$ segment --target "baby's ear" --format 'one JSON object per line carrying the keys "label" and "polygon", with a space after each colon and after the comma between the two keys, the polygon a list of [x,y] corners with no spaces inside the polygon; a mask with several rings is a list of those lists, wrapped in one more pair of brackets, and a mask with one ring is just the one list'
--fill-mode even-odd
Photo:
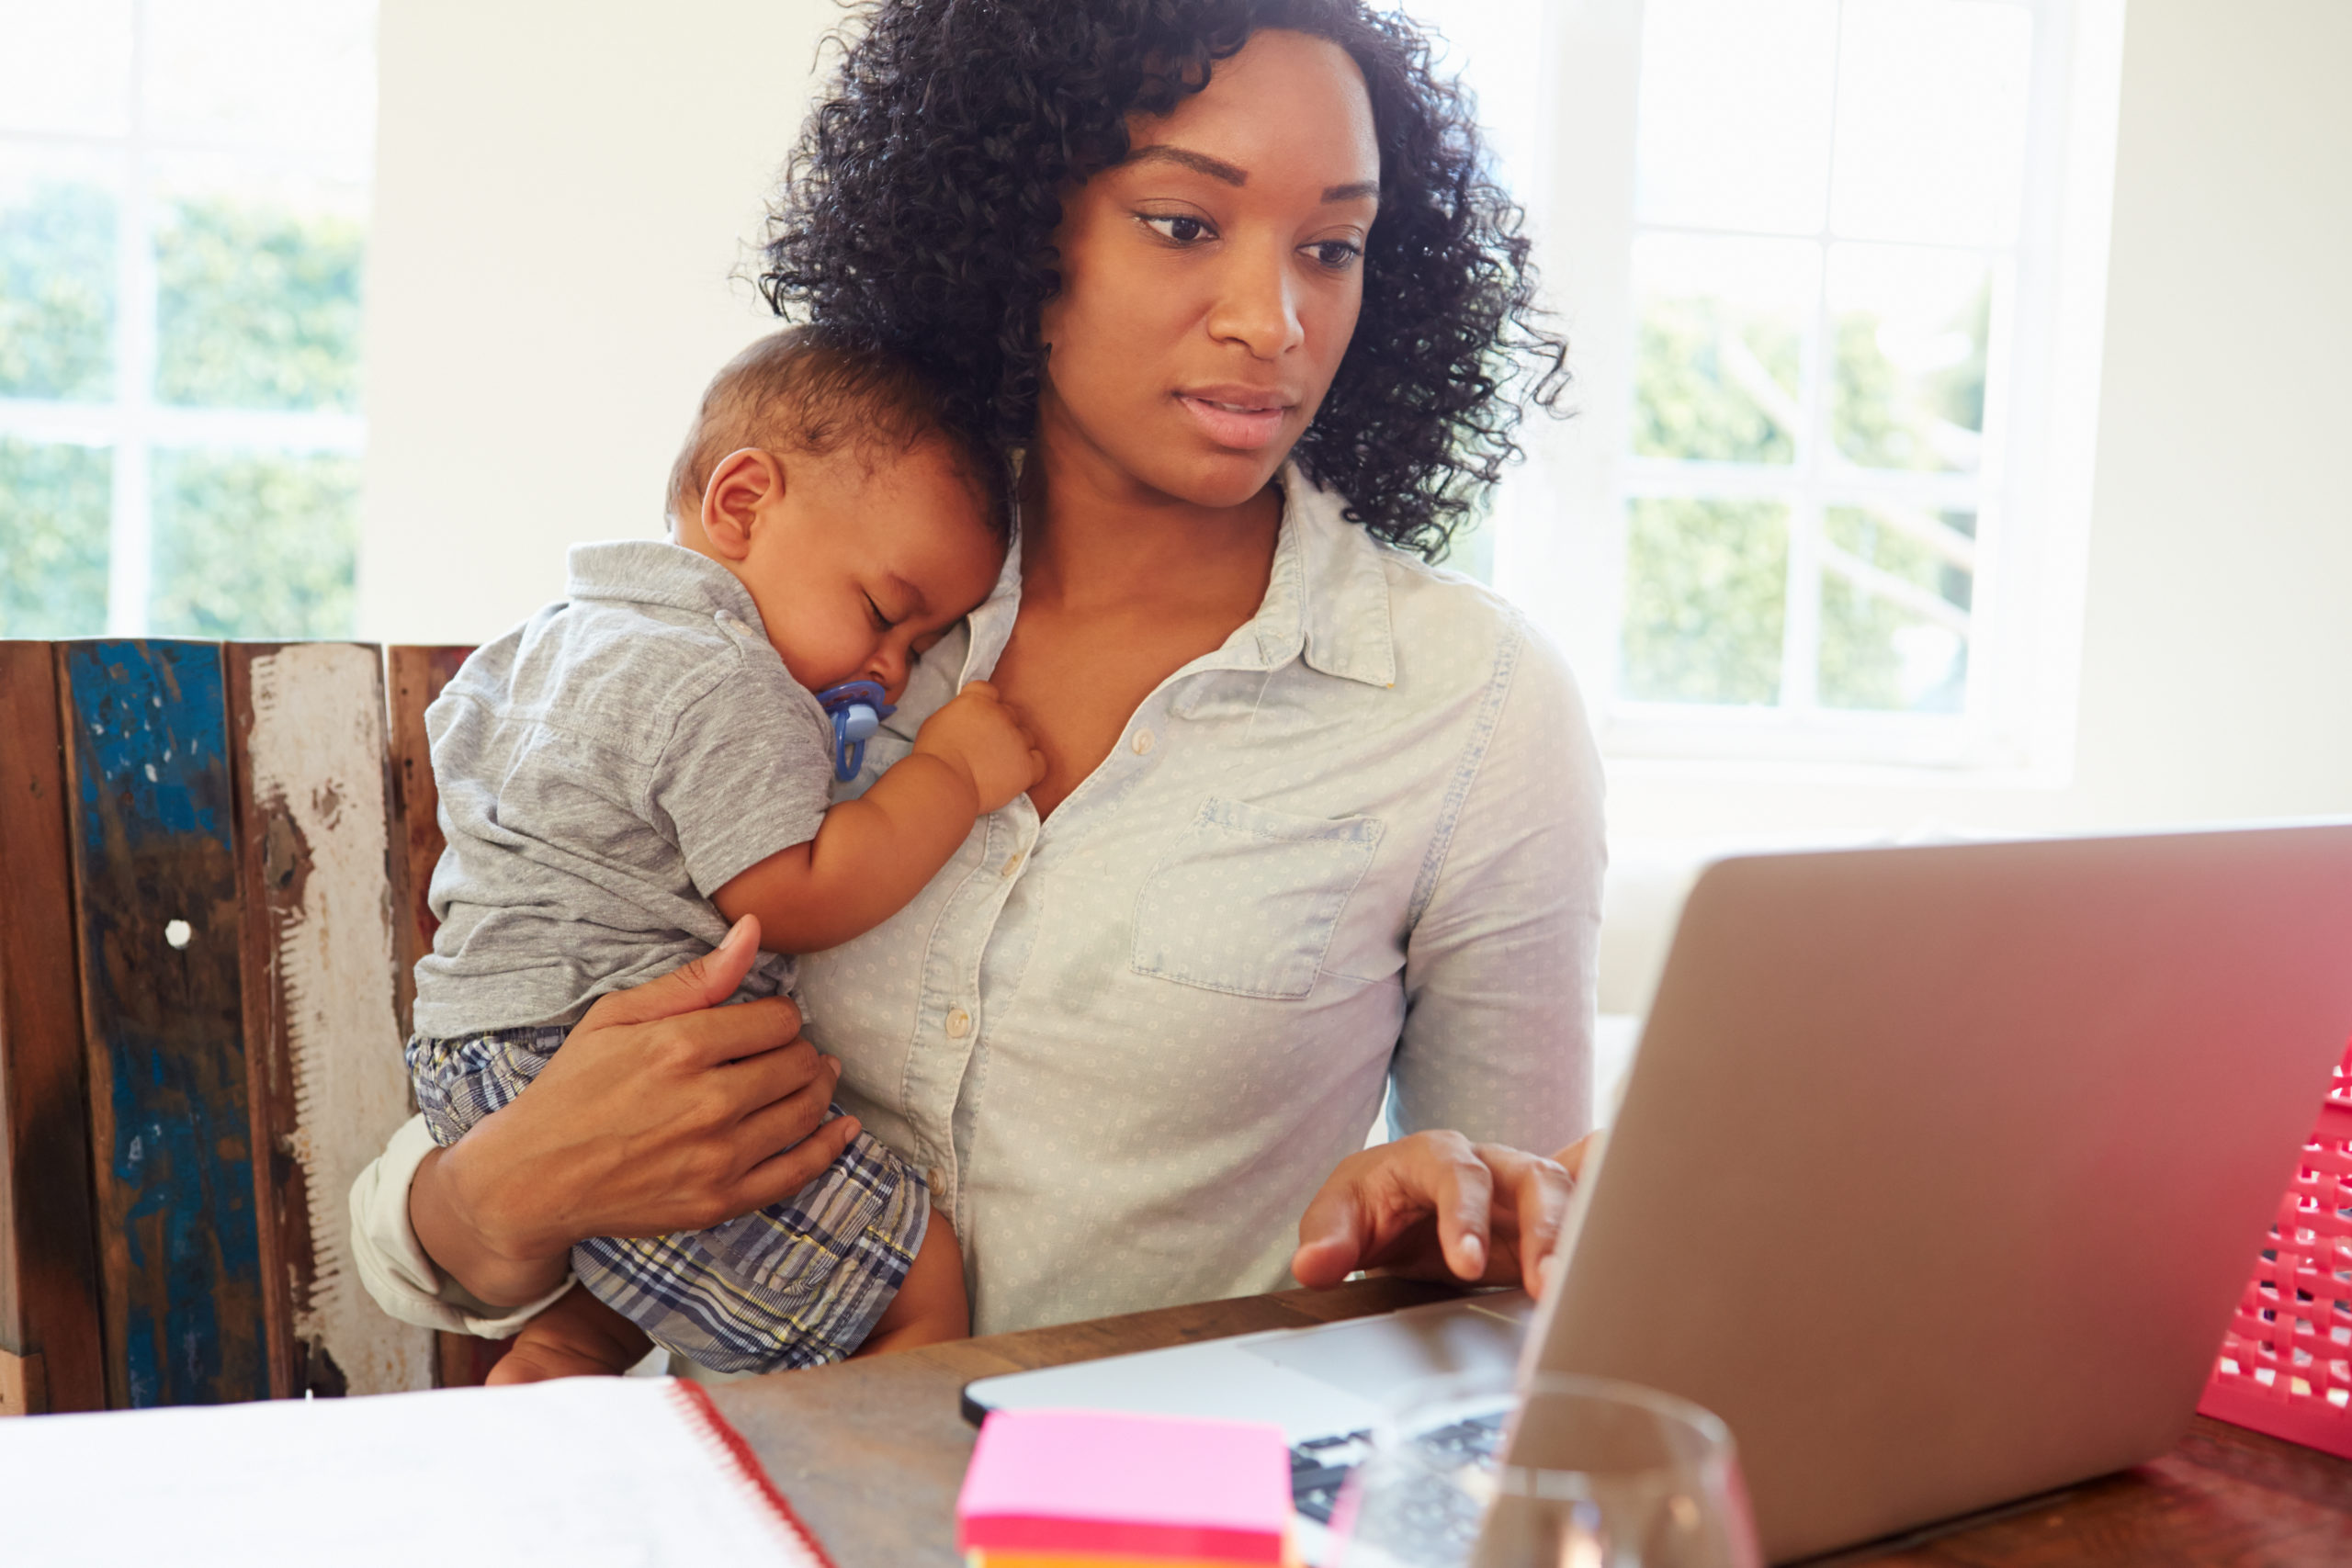
{"label": "baby's ear", "polygon": [[[699,525],[712,552],[730,559],[741,559],[748,553],[759,509],[782,496],[786,483],[783,468],[771,453],[749,446],[729,454],[715,466],[704,491]],[[682,525],[679,543],[692,544]]]}

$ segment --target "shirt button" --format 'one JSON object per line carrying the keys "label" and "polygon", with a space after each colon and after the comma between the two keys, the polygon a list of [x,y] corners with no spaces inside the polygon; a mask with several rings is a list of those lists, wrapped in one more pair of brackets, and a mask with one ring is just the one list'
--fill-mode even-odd
{"label": "shirt button", "polygon": [[967,1011],[959,1008],[949,1011],[944,1021],[946,1033],[953,1039],[962,1039],[970,1032],[971,1019]]}
{"label": "shirt button", "polygon": [[1136,730],[1131,740],[1131,746],[1134,752],[1138,755],[1148,754],[1156,746],[1156,737],[1149,728]]}
{"label": "shirt button", "polygon": [[944,1168],[934,1165],[926,1171],[926,1179],[934,1198],[944,1192],[947,1183],[947,1174]]}
{"label": "shirt button", "polygon": [[1025,856],[1021,852],[1015,852],[1007,859],[1001,869],[1001,875],[1006,878],[1012,878],[1016,873]]}

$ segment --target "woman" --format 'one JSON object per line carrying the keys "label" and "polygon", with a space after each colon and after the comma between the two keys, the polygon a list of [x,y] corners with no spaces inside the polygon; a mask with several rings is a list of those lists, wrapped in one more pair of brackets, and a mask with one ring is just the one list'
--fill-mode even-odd
{"label": "woman", "polygon": [[[842,1121],[812,1134],[829,1091],[920,1167],[963,1241],[978,1333],[1341,1277],[1366,1266],[1531,1282],[1565,1206],[1566,1143],[1583,1131],[1600,849],[1599,768],[1572,683],[1556,658],[1492,594],[1423,566],[1510,455],[1520,372],[1540,402],[1556,393],[1562,345],[1531,326],[1532,282],[1512,207],[1487,181],[1465,101],[1430,76],[1420,40],[1352,0],[884,0],[808,129],[779,211],[766,282],[775,304],[927,360],[967,422],[1023,457],[1021,541],[995,596],[923,660],[896,721],[905,735],[964,681],[988,677],[1027,717],[1049,761],[1044,784],[985,823],[915,904],[867,938],[803,961],[803,998],[833,1065],[818,1059],[784,1001],[718,1010],[743,951],[598,1004],[530,1092],[446,1152],[404,1133],[354,1193],[364,1275],[386,1308],[411,1320],[501,1333],[560,1285],[572,1239],[706,1225],[797,1190],[839,1146]],[[1398,1141],[1355,1152],[1386,1090]],[[870,770],[905,749],[878,739]]]}

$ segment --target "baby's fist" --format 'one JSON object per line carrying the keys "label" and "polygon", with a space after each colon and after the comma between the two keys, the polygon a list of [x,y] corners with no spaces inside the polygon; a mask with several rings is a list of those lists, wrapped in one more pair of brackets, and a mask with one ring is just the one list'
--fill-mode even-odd
{"label": "baby's fist", "polygon": [[984,814],[1000,808],[1044,778],[1046,760],[1024,727],[987,682],[972,682],[922,725],[915,742],[915,750],[932,753],[967,772],[978,796],[978,810]]}

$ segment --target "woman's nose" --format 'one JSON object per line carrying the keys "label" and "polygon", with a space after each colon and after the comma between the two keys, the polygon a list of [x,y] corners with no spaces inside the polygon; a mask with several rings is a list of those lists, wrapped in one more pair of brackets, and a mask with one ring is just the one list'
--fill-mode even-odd
{"label": "woman's nose", "polygon": [[1305,335],[1295,297],[1287,251],[1273,255],[1238,254],[1221,278],[1220,293],[1208,320],[1208,331],[1216,339],[1241,344],[1257,358],[1272,359],[1303,344]]}

